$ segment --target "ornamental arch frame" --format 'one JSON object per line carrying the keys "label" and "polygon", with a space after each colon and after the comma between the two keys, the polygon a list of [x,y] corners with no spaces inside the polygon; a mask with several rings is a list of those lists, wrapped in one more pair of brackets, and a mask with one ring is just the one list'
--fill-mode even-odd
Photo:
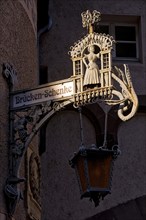
{"label": "ornamental arch frame", "polygon": [[113,44],[115,41],[112,36],[109,35],[96,33],[95,32],[89,34],[80,40],[73,46],[69,52],[69,54],[73,63],[73,76],[80,75],[81,75],[80,80],[81,78],[81,88],[83,84],[84,69],[83,58],[84,52],[88,47],[93,45],[98,47],[100,50],[101,57],[100,58],[100,62],[101,70],[100,68],[101,80],[101,87],[108,86],[110,87],[112,85],[111,82],[111,76],[112,62],[112,58],[111,60],[112,54]]}

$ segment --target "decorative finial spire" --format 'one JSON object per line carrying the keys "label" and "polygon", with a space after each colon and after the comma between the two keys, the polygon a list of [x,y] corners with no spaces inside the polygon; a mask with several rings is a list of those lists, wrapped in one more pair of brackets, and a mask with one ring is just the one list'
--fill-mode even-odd
{"label": "decorative finial spire", "polygon": [[82,21],[82,23],[83,27],[87,27],[87,28],[89,31],[89,33],[93,33],[93,25],[94,23],[98,23],[100,21],[100,17],[101,13],[95,10],[91,13],[88,9],[87,11],[81,13]]}

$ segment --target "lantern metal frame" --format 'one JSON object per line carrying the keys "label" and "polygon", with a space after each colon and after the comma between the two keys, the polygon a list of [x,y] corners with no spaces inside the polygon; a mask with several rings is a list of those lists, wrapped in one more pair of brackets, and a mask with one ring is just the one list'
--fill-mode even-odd
{"label": "lantern metal frame", "polygon": [[81,200],[83,198],[89,197],[91,201],[93,200],[95,204],[95,206],[98,206],[101,199],[102,198],[103,200],[106,195],[111,193],[111,187],[113,171],[114,163],[115,160],[120,153],[120,152],[117,145],[113,146],[113,149],[111,150],[100,147],[98,148],[94,145],[89,148],[83,147],[80,148],[78,152],[74,154],[73,158],[71,158],[69,162],[71,166],[71,167],[75,169],[80,189],[81,196]]}
{"label": "lantern metal frame", "polygon": [[81,147],[80,147],[78,152],[73,154],[75,155],[69,160],[69,165],[70,163],[71,167],[75,169],[78,182],[80,189],[81,199],[84,198],[88,198],[95,203],[95,207],[99,205],[101,198],[104,199],[105,196],[111,193],[111,187],[113,171],[114,163],[115,160],[120,153],[119,147],[116,144],[112,146],[108,144],[107,129],[107,125],[108,113],[109,109],[106,107],[104,110],[105,114],[104,133],[104,137],[102,146],[98,147],[97,148],[96,144],[92,144],[90,147],[86,147],[84,143],[83,117],[82,116],[82,109],[81,107],[77,110],[79,110],[79,118],[81,143]]}

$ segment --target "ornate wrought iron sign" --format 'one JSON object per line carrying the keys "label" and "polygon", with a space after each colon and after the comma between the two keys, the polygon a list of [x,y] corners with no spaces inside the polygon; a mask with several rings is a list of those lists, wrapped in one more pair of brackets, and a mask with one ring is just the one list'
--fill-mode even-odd
{"label": "ornate wrought iron sign", "polygon": [[34,105],[45,102],[67,98],[73,95],[73,81],[69,80],[65,80],[61,83],[60,81],[56,83],[43,87],[40,87],[36,89],[25,91],[19,93],[17,92],[12,94],[11,99],[11,109],[15,109],[19,108],[26,107]]}
{"label": "ornate wrought iron sign", "polygon": [[[115,41],[112,36],[100,33],[95,33],[93,29],[94,22],[100,22],[100,12],[94,11],[92,13],[88,10],[82,13],[82,19],[83,27],[87,27],[89,33],[76,43],[74,45],[71,49],[69,53],[71,57],[73,64],[73,74],[75,83],[74,106],[78,107],[78,106],[94,102],[98,102],[99,99],[109,105],[119,105],[118,115],[121,120],[125,121],[131,118],[135,113],[137,109],[138,105],[138,99],[133,87],[129,70],[128,65],[124,64],[124,71],[115,66],[113,69],[112,64],[112,53],[113,45]],[[123,114],[129,109],[131,111],[127,114]]]}
{"label": "ornate wrought iron sign", "polygon": [[[125,121],[133,117],[136,112],[138,105],[138,99],[133,87],[129,70],[128,65],[124,64],[123,70],[117,67],[112,68],[112,51],[115,41],[112,36],[100,33],[95,33],[93,29],[94,23],[100,22],[100,12],[94,11],[91,13],[89,10],[81,14],[82,18],[83,27],[87,27],[88,31],[86,36],[76,42],[70,49],[69,54],[73,64],[73,75],[68,79],[59,81],[43,86],[38,87],[34,89],[18,92],[10,92],[10,169],[9,176],[6,183],[5,192],[9,202],[9,210],[10,214],[13,214],[18,198],[20,195],[17,189],[17,184],[25,179],[17,177],[22,158],[26,151],[32,139],[45,122],[57,111],[64,108],[68,104],[72,103],[75,108],[93,103],[104,102],[108,105],[119,105],[118,114],[121,120]],[[9,73],[12,83],[14,80],[13,74]],[[6,73],[4,77],[8,77]],[[4,70],[5,73],[6,64]]]}

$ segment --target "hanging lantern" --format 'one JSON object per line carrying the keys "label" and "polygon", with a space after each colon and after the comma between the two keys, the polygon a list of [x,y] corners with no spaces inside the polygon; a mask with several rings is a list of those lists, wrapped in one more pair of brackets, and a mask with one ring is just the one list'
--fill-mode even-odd
{"label": "hanging lantern", "polygon": [[101,198],[103,199],[107,194],[111,193],[111,189],[112,173],[113,169],[114,161],[119,153],[118,147],[114,146],[112,150],[105,149],[101,147],[102,148],[98,148],[94,146],[94,147],[89,148],[81,147],[79,150],[70,161],[70,165],[75,169],[80,188],[81,194],[81,198],[88,197],[95,202],[95,206],[98,206]]}

